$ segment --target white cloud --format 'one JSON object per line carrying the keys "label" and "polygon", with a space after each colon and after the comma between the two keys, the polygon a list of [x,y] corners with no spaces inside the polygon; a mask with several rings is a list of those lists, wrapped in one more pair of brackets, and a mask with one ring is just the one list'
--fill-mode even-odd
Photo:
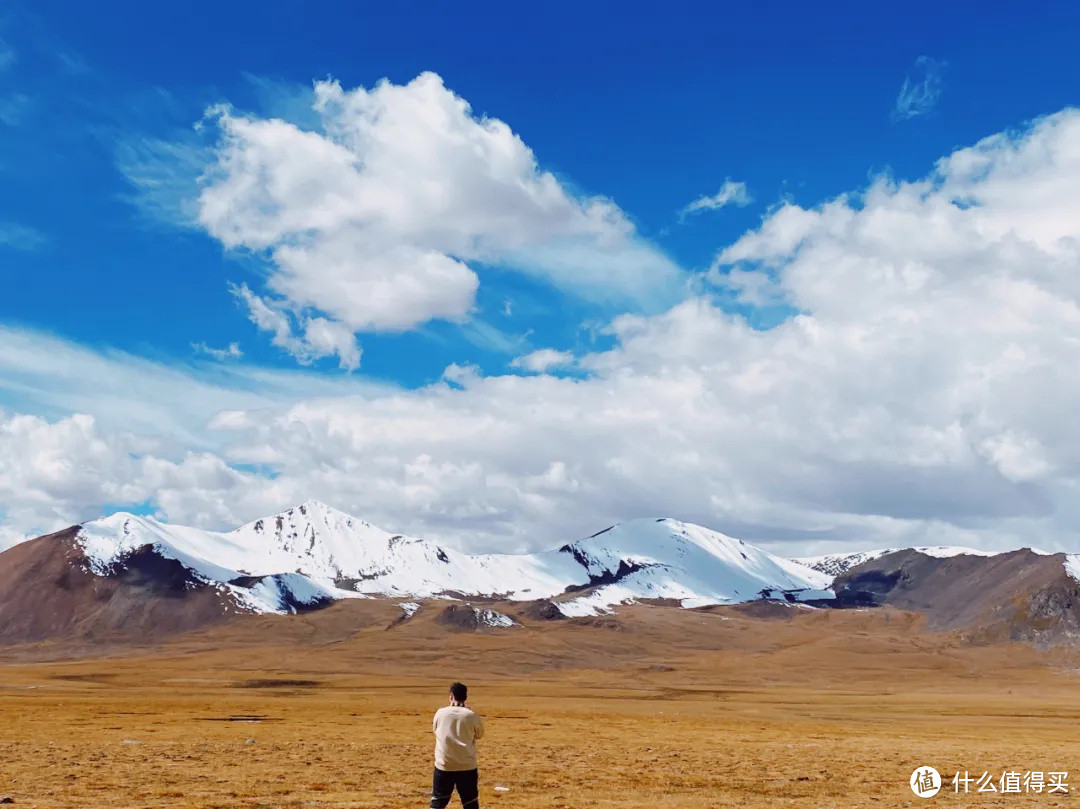
{"label": "white cloud", "polygon": [[905,120],[928,114],[936,107],[943,90],[943,75],[946,65],[944,61],[925,56],[921,56],[916,59],[913,69],[905,78],[895,102],[892,114],[893,120]]}
{"label": "white cloud", "polygon": [[255,294],[244,284],[231,290],[244,303],[248,310],[249,319],[258,327],[273,334],[272,343],[292,355],[302,364],[307,365],[323,357],[338,356],[340,368],[352,371],[359,367],[361,350],[352,331],[341,323],[320,317],[301,316],[301,333],[295,334],[292,323],[284,303],[269,301]]}
{"label": "white cloud", "polygon": [[710,196],[706,195],[698,198],[682,209],[679,216],[683,217],[704,211],[717,210],[729,205],[744,207],[748,205],[753,201],[748,191],[746,183],[734,181],[727,177],[717,193]]}
{"label": "white cloud", "polygon": [[[773,329],[759,331],[706,295],[690,299],[658,315],[623,314],[607,327],[613,347],[576,358],[583,375],[484,375],[475,368],[453,365],[439,382],[416,390],[378,389],[344,379],[331,387],[314,375],[270,376],[273,393],[256,393],[260,371],[251,368],[209,383],[203,370],[166,368],[148,362],[60,347],[34,349],[28,337],[0,355],[0,380],[23,379],[23,398],[94,415],[93,429],[59,419],[18,429],[37,438],[1,451],[11,480],[0,501],[15,502],[15,489],[37,492],[27,513],[7,517],[8,532],[39,514],[92,515],[110,497],[144,495],[141,482],[125,496],[136,463],[159,471],[151,496],[160,513],[175,521],[231,525],[314,495],[390,528],[476,549],[548,545],[597,530],[612,520],[671,514],[792,552],[916,543],[1006,547],[1024,544],[1080,549],[1080,422],[1080,199],[1080,111],[1067,111],[944,157],[928,177],[912,182],[875,181],[866,189],[806,209],[790,202],[719,254],[713,277],[724,279],[732,267],[743,274],[735,288],[785,303],[798,313]],[[93,470],[75,490],[61,488],[65,473],[45,474],[84,457]],[[188,435],[214,438],[188,458]],[[11,372],[12,353],[27,352],[21,377]]]}
{"label": "white cloud", "polygon": [[223,348],[214,348],[203,342],[192,344],[192,350],[198,354],[209,356],[219,361],[223,361],[233,359],[239,359],[243,357],[243,352],[238,343],[234,342],[229,344]]}
{"label": "white cloud", "polygon": [[340,367],[350,371],[359,368],[361,353],[353,332],[342,324],[322,317],[313,317],[305,321],[303,341],[306,347],[315,356],[338,356]]}
{"label": "white cloud", "polygon": [[181,498],[209,512],[200,515],[189,508],[188,515],[200,522],[229,515],[213,508],[250,477],[227,466],[221,459],[210,454],[186,452],[171,460],[152,454],[161,449],[160,443],[130,434],[102,432],[92,416],[78,414],[51,422],[38,417],[0,412],[0,502],[5,503],[0,531],[0,549],[28,535],[49,532],[85,519],[112,503],[132,504],[154,499],[163,505]]}
{"label": "white cloud", "polygon": [[571,366],[574,362],[573,352],[550,349],[540,349],[525,355],[517,357],[511,362],[511,367],[525,370],[535,373],[545,373],[551,370]]}
{"label": "white cloud", "polygon": [[45,333],[0,325],[0,406],[12,412],[36,413],[52,418],[80,412],[93,415],[101,429],[134,432],[165,440],[172,449],[193,448],[201,450],[219,448],[221,436],[207,431],[206,424],[220,411],[232,409],[256,411],[287,406],[309,398],[371,396],[390,390],[393,386],[349,376],[328,376],[303,370],[282,370],[262,368],[242,363],[195,362],[188,364],[166,364],[114,350],[97,351]]}
{"label": "white cloud", "polygon": [[[472,265],[495,265],[543,279],[572,294],[603,303],[669,304],[680,297],[684,276],[677,266],[637,234],[632,223],[610,199],[572,195],[553,175],[542,170],[529,147],[501,120],[475,115],[466,101],[447,90],[439,76],[426,72],[404,86],[384,81],[369,89],[344,90],[336,81],[317,82],[314,89],[315,130],[280,119],[242,115],[222,106],[207,116],[220,133],[215,163],[202,179],[197,222],[228,248],[252,250],[268,259],[271,269],[267,284],[280,312],[313,312],[354,332],[407,331],[431,320],[464,321],[472,315],[480,278]],[[278,325],[263,317],[279,344],[287,344]]]}

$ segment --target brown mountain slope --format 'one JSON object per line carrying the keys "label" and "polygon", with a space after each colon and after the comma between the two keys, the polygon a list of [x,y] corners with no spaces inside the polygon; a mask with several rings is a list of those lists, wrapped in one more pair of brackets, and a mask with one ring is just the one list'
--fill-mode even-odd
{"label": "brown mountain slope", "polygon": [[77,636],[92,639],[122,635],[130,642],[155,642],[165,636],[222,622],[239,611],[233,597],[195,578],[179,562],[161,557],[148,546],[134,551],[105,575],[96,575],[89,569],[85,555],[76,541],[77,526],[17,545],[0,554],[0,642],[23,642]]}
{"label": "brown mountain slope", "polygon": [[897,551],[851,568],[836,579],[833,586],[841,600],[855,604],[884,604],[925,614],[930,629],[959,629],[964,637],[981,642],[1004,640],[1031,642],[1044,645],[1080,640],[1080,584],[1065,572],[1063,555],[1041,555],[1024,549],[989,557],[962,555],[939,559],[913,550]]}

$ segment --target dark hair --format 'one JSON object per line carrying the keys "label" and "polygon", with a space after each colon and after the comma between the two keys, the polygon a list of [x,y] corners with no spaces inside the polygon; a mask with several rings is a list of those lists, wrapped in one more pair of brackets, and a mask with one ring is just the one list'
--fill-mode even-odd
{"label": "dark hair", "polygon": [[451,695],[455,701],[463,703],[467,700],[468,691],[467,686],[459,682],[456,682],[451,685],[449,690]]}

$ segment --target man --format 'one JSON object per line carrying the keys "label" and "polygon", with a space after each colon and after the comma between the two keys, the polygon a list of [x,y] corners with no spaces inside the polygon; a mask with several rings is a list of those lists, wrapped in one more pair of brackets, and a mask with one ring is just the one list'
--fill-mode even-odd
{"label": "man", "polygon": [[436,737],[435,762],[431,803],[432,809],[444,809],[448,804],[456,787],[463,809],[479,809],[478,773],[475,742],[483,737],[484,729],[482,718],[466,706],[467,688],[464,684],[456,682],[450,686],[450,704],[437,710],[433,722],[433,731]]}

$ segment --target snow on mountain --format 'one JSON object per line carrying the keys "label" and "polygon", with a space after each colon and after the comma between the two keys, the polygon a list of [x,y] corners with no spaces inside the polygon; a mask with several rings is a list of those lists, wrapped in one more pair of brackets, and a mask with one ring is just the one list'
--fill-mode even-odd
{"label": "snow on mountain", "polygon": [[318,572],[310,576],[298,568],[294,555],[243,533],[243,528],[230,533],[219,533],[181,526],[167,525],[146,517],[121,512],[80,526],[77,538],[94,573],[104,575],[139,548],[150,546],[163,557],[177,560],[203,581],[215,584],[232,595],[241,607],[257,612],[293,612],[298,608],[344,597],[362,597],[359,592],[343,590]]}
{"label": "snow on mountain", "polygon": [[1080,583],[1080,554],[1065,554],[1064,567],[1068,575],[1075,581]]}
{"label": "snow on mountain", "polygon": [[479,596],[523,600],[559,597],[559,609],[566,615],[592,614],[617,604],[644,599],[676,600],[685,607],[741,602],[766,597],[797,600],[832,598],[829,576],[708,529],[668,519],[631,521],[554,550],[531,554],[464,554],[418,538],[391,533],[313,500],[276,516],[258,520],[226,533],[163,524],[149,518],[121,513],[83,525],[77,536],[94,572],[103,573],[134,550],[149,545],[164,557],[179,561],[200,578],[230,591],[243,607],[260,612],[285,612],[339,598],[379,595],[410,598]]}
{"label": "snow on mountain", "polygon": [[228,585],[240,602],[256,612],[290,613],[302,608],[315,606],[345,597],[355,597],[354,593],[346,593],[297,573],[284,573],[261,577],[251,584],[232,584]]}
{"label": "snow on mountain", "polygon": [[614,526],[588,538],[563,547],[560,552],[573,556],[586,571],[595,588],[589,595],[560,606],[565,615],[580,615],[615,604],[644,599],[678,600],[684,607],[743,602],[765,597],[799,601],[832,597],[829,577],[802,565],[773,555],[757,547],[703,527],[670,519],[638,520]]}
{"label": "snow on mountain", "polygon": [[573,561],[550,555],[464,554],[418,538],[391,533],[318,502],[313,500],[274,517],[257,520],[226,535],[230,540],[228,548],[239,552],[229,566],[249,565],[265,571],[291,569],[351,591],[374,595],[428,597],[443,594],[459,594],[531,598],[562,591],[575,572]]}
{"label": "snow on mountain", "polygon": [[961,555],[967,555],[987,557],[997,555],[993,552],[961,546],[924,546],[908,548],[893,548],[796,558],[795,562],[827,575],[831,581],[855,566],[878,559],[888,554],[904,550],[912,550],[934,558],[948,558]]}
{"label": "snow on mountain", "polygon": [[506,628],[514,626],[515,622],[512,618],[502,613],[488,609],[475,609],[476,618],[478,623],[483,626],[501,628]]}

